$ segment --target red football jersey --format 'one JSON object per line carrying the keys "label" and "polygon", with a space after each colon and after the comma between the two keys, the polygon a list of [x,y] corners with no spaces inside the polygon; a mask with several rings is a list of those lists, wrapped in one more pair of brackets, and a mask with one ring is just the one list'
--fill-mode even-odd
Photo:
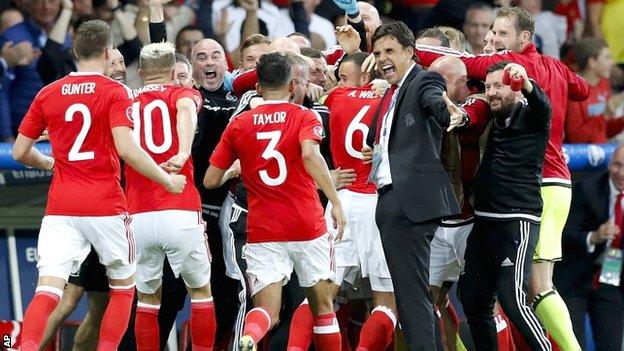
{"label": "red football jersey", "polygon": [[126,212],[126,201],[120,183],[120,166],[111,131],[113,127],[122,126],[132,128],[131,113],[131,91],[124,85],[97,73],[70,73],[69,75],[43,88],[37,95],[20,125],[19,132],[32,139],[37,139],[46,128],[48,131],[55,163],[55,168],[49,192],[46,215],[101,216],[114,215]]}
{"label": "red football jersey", "polygon": [[308,139],[321,142],[323,135],[323,127],[319,116],[312,111],[300,106],[283,101],[267,101],[256,108],[238,115],[230,122],[210,159],[210,164],[221,169],[228,169],[236,159],[240,159],[242,179],[248,189],[249,214],[247,227],[248,243],[312,240],[327,232],[326,226],[321,205],[315,183],[305,168],[302,158],[301,142]]}
{"label": "red football jersey", "polygon": [[381,100],[375,93],[370,85],[360,87],[340,87],[333,90],[326,99],[325,104],[330,108],[329,128],[331,137],[330,144],[330,149],[335,168],[354,169],[356,173],[356,181],[346,189],[360,193],[372,194],[376,193],[376,185],[367,182],[371,169],[371,164],[363,164],[361,151],[365,142],[368,131]]}
{"label": "red football jersey", "polygon": [[[179,149],[179,143],[177,131],[177,101],[183,98],[189,98],[194,101],[198,110],[202,107],[202,99],[200,93],[192,88],[178,87],[170,85],[150,84],[136,91],[133,107],[133,115],[135,136],[144,150],[148,153],[157,164],[164,163],[177,154]],[[171,194],[161,185],[142,175],[130,167],[126,166],[126,192],[128,200],[128,211],[132,214],[144,212],[173,209],[197,211],[201,210],[201,202],[199,193],[193,182],[193,164],[190,157],[179,172],[186,176],[187,182],[190,186],[186,186],[181,194]]]}

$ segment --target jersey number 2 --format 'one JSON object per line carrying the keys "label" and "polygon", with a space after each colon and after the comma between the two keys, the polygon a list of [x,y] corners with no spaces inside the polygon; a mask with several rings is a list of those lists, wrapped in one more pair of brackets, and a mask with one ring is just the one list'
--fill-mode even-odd
{"label": "jersey number 2", "polygon": [[286,162],[283,154],[276,150],[275,148],[281,136],[281,131],[273,131],[269,132],[257,132],[257,140],[269,140],[268,144],[261,156],[266,160],[273,159],[277,161],[279,173],[275,178],[270,177],[266,170],[259,171],[260,179],[266,184],[270,186],[278,186],[285,181],[287,174]]}
{"label": "jersey number 2", "polygon": [[74,118],[74,115],[78,113],[82,115],[83,123],[81,128],[68,154],[68,161],[81,161],[94,159],[94,151],[80,151],[88,133],[91,125],[91,115],[87,106],[80,103],[72,104],[66,111],[65,116],[65,122],[73,122]]}

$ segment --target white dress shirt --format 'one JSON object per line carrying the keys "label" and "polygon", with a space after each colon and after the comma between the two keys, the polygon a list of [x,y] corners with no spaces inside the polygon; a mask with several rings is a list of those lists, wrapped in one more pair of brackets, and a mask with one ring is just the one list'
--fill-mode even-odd
{"label": "white dress shirt", "polygon": [[[609,179],[609,186],[610,190],[609,197],[609,218],[614,221],[615,217],[615,208],[617,196],[621,192],[617,190],[617,189],[611,179]],[[591,243],[590,239],[594,231],[590,231],[586,237],[587,249],[588,253],[593,253],[595,249],[595,245]],[[612,241],[608,241],[607,243],[608,247]],[[624,205],[622,208],[624,209]]]}
{"label": "white dress shirt", "polygon": [[390,170],[388,148],[389,140],[397,97],[400,89],[406,78],[415,66],[415,63],[412,63],[398,84],[398,86],[393,95],[388,110],[384,116],[382,122],[379,137],[379,144],[382,149],[382,159],[377,171],[377,187],[380,188],[386,185],[392,184],[392,179]]}

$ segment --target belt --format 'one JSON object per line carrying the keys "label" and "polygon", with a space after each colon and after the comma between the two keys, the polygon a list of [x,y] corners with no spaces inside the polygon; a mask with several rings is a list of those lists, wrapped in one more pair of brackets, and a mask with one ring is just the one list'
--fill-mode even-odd
{"label": "belt", "polygon": [[392,184],[388,184],[383,186],[382,187],[377,189],[377,192],[379,196],[384,195],[386,194],[393,189],[393,185]]}

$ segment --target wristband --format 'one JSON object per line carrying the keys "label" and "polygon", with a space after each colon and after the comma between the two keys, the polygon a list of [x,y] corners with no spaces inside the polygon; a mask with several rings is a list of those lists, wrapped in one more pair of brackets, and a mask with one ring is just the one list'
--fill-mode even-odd
{"label": "wristband", "polygon": [[349,18],[350,19],[354,19],[358,17],[359,15],[360,17],[360,13],[359,8],[356,12],[351,14],[347,13],[347,15]]}

